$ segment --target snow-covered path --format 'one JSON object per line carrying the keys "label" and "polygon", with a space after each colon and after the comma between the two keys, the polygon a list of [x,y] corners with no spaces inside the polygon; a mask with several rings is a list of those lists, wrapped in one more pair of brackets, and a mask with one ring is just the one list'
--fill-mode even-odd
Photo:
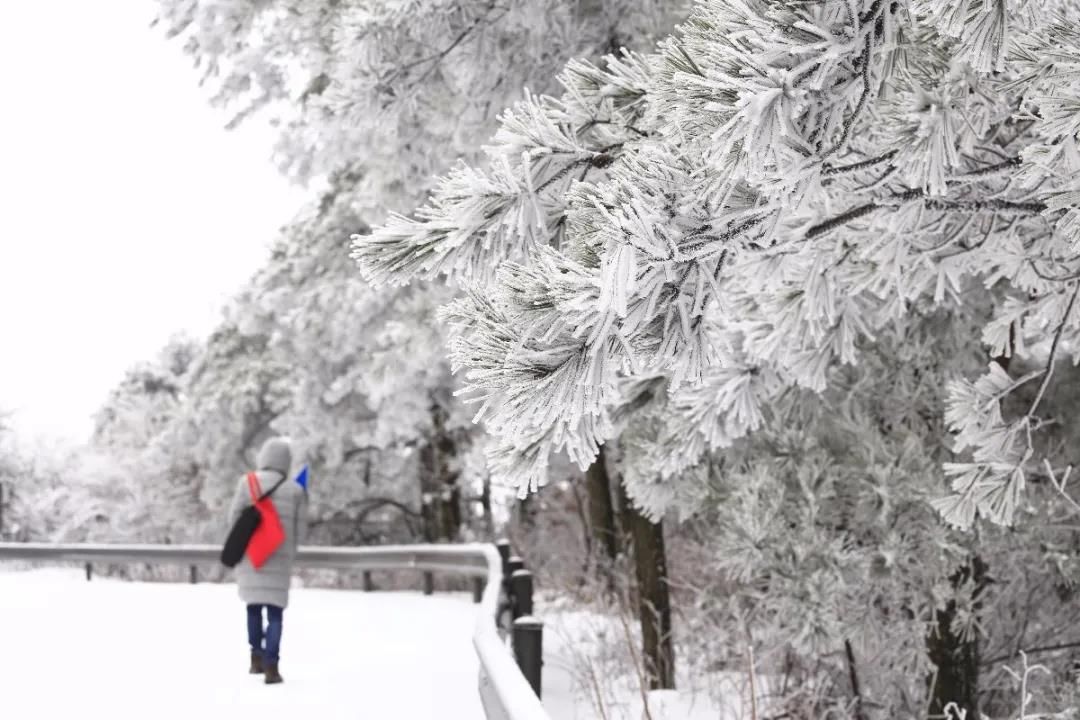
{"label": "snow-covered path", "polygon": [[470,639],[477,609],[468,595],[434,595],[296,589],[285,617],[281,670],[287,683],[269,687],[248,675],[244,609],[231,585],[144,584],[115,582],[96,577],[88,584],[78,570],[0,571],[0,712],[4,717],[70,720],[81,718],[207,720],[226,717],[249,717],[261,720],[296,720],[307,717],[319,720],[476,720],[484,717],[477,692],[477,663]]}

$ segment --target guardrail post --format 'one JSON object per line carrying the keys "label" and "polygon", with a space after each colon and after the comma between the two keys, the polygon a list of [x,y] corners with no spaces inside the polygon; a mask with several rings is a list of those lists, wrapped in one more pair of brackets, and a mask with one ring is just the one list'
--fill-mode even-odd
{"label": "guardrail post", "polygon": [[[524,562],[522,558],[515,556],[508,556],[504,562],[502,582],[501,581],[502,597],[496,611],[496,626],[506,632],[510,631],[513,618],[516,617],[510,583],[513,572],[524,568]],[[503,617],[508,611],[509,617],[505,624]],[[509,550],[508,542],[505,547]],[[500,546],[500,554],[503,551]]]}
{"label": "guardrail post", "polygon": [[512,643],[515,659],[522,673],[538,697],[541,698],[542,674],[542,642],[543,622],[531,616],[524,616],[514,620],[513,627]]}
{"label": "guardrail post", "polygon": [[370,592],[374,590],[374,585],[372,577],[371,571],[364,570],[362,574],[362,583],[364,592]]}
{"label": "guardrail post", "polygon": [[507,566],[511,553],[511,542],[507,539],[500,539],[494,542],[502,562],[502,568],[504,577],[509,575]]}
{"label": "guardrail post", "polygon": [[511,577],[511,584],[512,618],[516,620],[521,617],[533,615],[533,576],[530,571],[522,569],[514,572]]}
{"label": "guardrail post", "polygon": [[92,567],[91,563],[85,563],[85,574],[87,582],[91,581],[92,575]]}
{"label": "guardrail post", "polygon": [[429,571],[425,571],[423,574],[423,595],[432,595],[434,590],[434,583],[433,572]]}
{"label": "guardrail post", "polygon": [[472,582],[473,598],[474,603],[481,603],[485,585],[485,579],[480,577],[474,577]]}
{"label": "guardrail post", "polygon": [[190,573],[190,584],[197,584],[198,580],[198,574],[196,565],[191,565],[189,569]]}
{"label": "guardrail post", "polygon": [[510,580],[515,572],[518,570],[524,569],[524,560],[518,556],[511,556],[508,561],[505,569],[503,581],[504,583],[504,588],[509,596],[510,591]]}

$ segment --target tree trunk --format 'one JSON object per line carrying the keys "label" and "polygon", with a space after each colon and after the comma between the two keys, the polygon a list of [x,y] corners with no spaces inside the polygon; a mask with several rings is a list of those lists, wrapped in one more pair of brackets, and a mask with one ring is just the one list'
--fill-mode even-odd
{"label": "tree trunk", "polygon": [[433,410],[434,442],[436,457],[437,480],[440,486],[440,494],[442,501],[442,537],[450,542],[460,538],[462,520],[460,487],[458,483],[458,473],[451,470],[451,460],[457,455],[457,443],[446,426],[447,414],[442,406],[436,405]]}
{"label": "tree trunk", "polygon": [[[625,578],[629,573],[628,563],[633,562],[633,550],[631,530],[631,518],[634,512],[621,480],[617,480],[614,487],[615,503],[615,518],[617,539],[617,548],[619,552],[618,570]],[[635,606],[638,604],[637,584],[627,582],[630,603]]]}
{"label": "tree trunk", "polygon": [[581,575],[577,580],[578,587],[586,585],[592,571],[594,552],[592,538],[590,532],[590,525],[587,515],[586,501],[582,499],[582,494],[576,484],[572,484],[571,489],[573,500],[573,506],[580,524],[582,535],[582,546],[584,550]]}
{"label": "tree trunk", "polygon": [[614,563],[618,556],[618,539],[615,524],[615,514],[609,473],[606,464],[604,448],[601,447],[596,458],[585,473],[588,504],[588,513],[592,545],[600,560],[608,564]]}
{"label": "tree trunk", "polygon": [[632,506],[620,485],[620,506],[623,531],[628,534],[632,545],[637,589],[637,603],[642,634],[644,668],[650,689],[674,689],[674,652],[672,638],[672,622],[663,528],[662,522],[653,523]]}
{"label": "tree trunk", "polygon": [[480,500],[482,511],[482,515],[485,531],[489,539],[494,539],[495,526],[493,517],[492,504],[491,484],[489,476],[485,474],[482,488],[482,492]]}
{"label": "tree trunk", "polygon": [[441,523],[444,533],[444,538],[449,541],[456,541],[460,536],[462,521],[460,488],[455,481],[444,485],[441,501],[442,518]]}
{"label": "tree trunk", "polygon": [[537,502],[535,494],[531,494],[526,497],[518,500],[516,508],[518,525],[524,530],[530,531],[535,529],[536,525]]}
{"label": "tree trunk", "polygon": [[421,452],[421,489],[424,512],[425,537],[432,541],[453,541],[459,537],[462,523],[460,488],[457,483],[457,473],[450,470],[450,461],[457,452],[456,442],[445,427],[446,412],[436,401],[430,408],[432,423],[431,434]]}
{"label": "tree trunk", "polygon": [[[926,641],[929,658],[936,667],[936,673],[927,680],[931,688],[931,701],[929,711],[931,717],[944,715],[946,706],[951,702],[967,712],[967,718],[978,718],[979,647],[977,633],[965,639],[953,632],[952,625],[957,613],[956,603],[950,600],[943,611],[939,612]],[[981,596],[988,583],[986,578],[987,564],[977,555],[972,555],[970,562],[952,574],[949,579],[955,589],[970,578],[974,579],[973,600],[973,609],[977,617],[982,607]],[[992,359],[1004,370],[1008,372],[1012,358],[1015,354],[1015,325],[1010,325],[1008,356],[997,356]]]}
{"label": "tree trunk", "polygon": [[[936,668],[936,672],[928,681],[931,686],[930,717],[944,716],[946,706],[953,702],[962,710],[966,710],[968,718],[978,717],[979,644],[977,633],[965,639],[953,631],[952,624],[957,612],[956,603],[950,600],[945,609],[937,614],[933,628],[927,639],[928,656]],[[954,587],[958,587],[972,577],[974,581],[973,600],[976,614],[981,610],[981,595],[987,584],[986,572],[989,566],[979,557],[974,555],[969,563],[949,577]]]}
{"label": "tree trunk", "polygon": [[437,516],[435,509],[435,502],[433,496],[427,492],[423,492],[421,499],[421,517],[422,535],[425,542],[430,543],[434,542],[438,539]]}

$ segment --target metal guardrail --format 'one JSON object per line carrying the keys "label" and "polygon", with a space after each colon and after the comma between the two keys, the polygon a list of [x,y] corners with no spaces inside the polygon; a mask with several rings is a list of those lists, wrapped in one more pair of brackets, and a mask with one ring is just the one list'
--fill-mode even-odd
{"label": "metal guardrail", "polygon": [[[478,600],[481,605],[473,635],[473,642],[480,664],[479,692],[488,720],[551,720],[539,700],[539,658],[532,658],[533,668],[527,668],[530,678],[526,679],[498,628],[498,617],[510,607],[514,618],[514,635],[520,646],[539,642],[540,624],[531,617],[531,578],[507,559],[508,545],[459,544],[356,547],[303,546],[297,550],[296,564],[303,567],[365,570],[391,570],[414,569],[429,572],[448,572],[487,579]],[[147,563],[191,566],[219,564],[220,547],[207,545],[44,544],[30,543],[0,543],[0,561],[21,561],[41,563],[104,563],[112,564]],[[503,575],[506,568],[517,571],[506,573],[528,590],[528,599],[524,613],[513,610],[513,603],[503,601],[511,586],[510,579]]]}

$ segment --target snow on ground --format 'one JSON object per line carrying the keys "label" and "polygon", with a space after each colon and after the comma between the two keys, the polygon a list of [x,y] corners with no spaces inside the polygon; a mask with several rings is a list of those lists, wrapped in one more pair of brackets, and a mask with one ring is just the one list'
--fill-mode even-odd
{"label": "snow on ground", "polygon": [[128,583],[97,578],[87,583],[79,570],[0,571],[0,710],[4,717],[62,720],[107,718],[111,720],[190,720],[243,717],[271,720],[319,719],[472,720],[484,718],[477,689],[478,667],[471,640],[477,607],[468,595],[351,592],[296,588],[285,616],[281,668],[286,683],[269,687],[247,673],[246,614],[233,585]]}
{"label": "snow on ground", "polygon": [[[98,577],[87,583],[80,569],[0,571],[0,710],[4,717],[30,717],[45,720],[144,720],[214,720],[220,717],[252,717],[261,720],[294,720],[306,716],[322,720],[480,720],[484,717],[477,691],[478,665],[471,641],[477,607],[466,594],[373,593],[295,588],[285,618],[281,668],[286,684],[269,687],[247,673],[246,617],[233,585],[120,582]],[[632,622],[624,627],[617,617],[578,610],[561,603],[539,601],[538,613],[544,622],[543,704],[553,720],[739,720],[745,717],[746,677],[724,672],[692,679],[685,671],[677,679],[680,691],[649,695],[649,715],[645,715],[639,681],[629,658],[627,632],[637,634]]]}
{"label": "snow on ground", "polygon": [[741,720],[765,714],[768,678],[754,676],[757,708],[751,707],[749,674],[717,672],[696,675],[690,672],[688,659],[676,649],[676,690],[642,693],[642,684],[634,658],[640,647],[636,618],[619,619],[617,613],[603,614],[580,609],[561,601],[545,598],[537,602],[537,613],[544,621],[544,646],[543,689],[544,705],[554,720]]}

